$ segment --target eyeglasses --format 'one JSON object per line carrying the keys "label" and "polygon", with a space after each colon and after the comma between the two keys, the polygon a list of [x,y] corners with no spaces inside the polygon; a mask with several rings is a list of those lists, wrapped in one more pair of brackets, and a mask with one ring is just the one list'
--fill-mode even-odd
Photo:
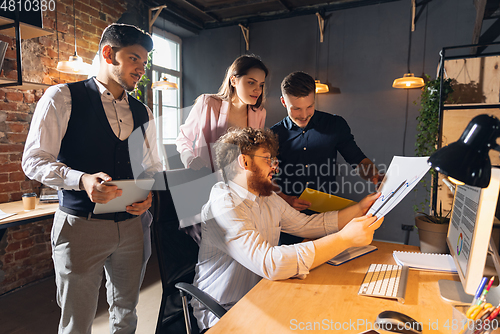
{"label": "eyeglasses", "polygon": [[266,159],[266,161],[269,165],[269,166],[273,168],[277,168],[279,163],[279,160],[275,157],[270,157],[255,155],[251,154],[247,154],[250,156],[259,157]]}

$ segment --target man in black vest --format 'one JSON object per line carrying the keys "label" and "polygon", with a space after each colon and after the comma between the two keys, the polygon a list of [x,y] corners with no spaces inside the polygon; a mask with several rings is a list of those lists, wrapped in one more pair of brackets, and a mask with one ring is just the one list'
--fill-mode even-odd
{"label": "man in black vest", "polygon": [[[59,190],[59,208],[56,212],[51,235],[52,249],[57,288],[57,299],[62,311],[58,333],[90,333],[97,306],[98,295],[104,267],[110,316],[110,329],[112,333],[134,333],[137,325],[136,308],[142,276],[141,271],[145,261],[142,223],[149,218],[147,211],[151,204],[151,194],[143,201],[128,206],[125,213],[93,214],[95,203],[106,203],[121,195],[122,191],[115,186],[103,185],[104,181],[138,178],[135,166],[139,165],[142,173],[151,173],[161,168],[156,151],[156,136],[152,113],[146,106],[125,92],[132,90],[145,71],[148,55],[153,46],[152,37],[133,26],[113,23],[104,30],[99,46],[100,68],[97,76],[84,81],[53,86],[48,89],[37,104],[26,143],[22,164],[25,175]],[[148,139],[136,149],[130,149],[130,134],[137,129]]]}

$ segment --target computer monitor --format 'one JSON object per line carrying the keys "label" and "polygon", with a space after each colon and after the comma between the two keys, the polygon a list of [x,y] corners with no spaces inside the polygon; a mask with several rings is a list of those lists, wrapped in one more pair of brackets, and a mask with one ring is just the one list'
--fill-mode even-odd
{"label": "computer monitor", "polygon": [[[484,271],[488,254],[492,256],[498,275],[500,274],[500,263],[498,253],[494,244],[491,240],[491,235],[500,188],[500,169],[493,167],[490,182],[488,188],[482,188],[465,185],[456,186],[452,212],[448,231],[447,240],[451,255],[454,259],[461,282],[456,282],[443,280],[439,282],[441,295],[444,299],[456,304],[467,304],[471,302],[484,275]],[[500,294],[493,287],[488,294],[489,299],[494,305],[498,304]]]}

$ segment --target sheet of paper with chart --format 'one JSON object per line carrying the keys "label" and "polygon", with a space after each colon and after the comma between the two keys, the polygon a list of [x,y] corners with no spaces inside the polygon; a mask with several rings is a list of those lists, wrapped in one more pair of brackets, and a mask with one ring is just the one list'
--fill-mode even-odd
{"label": "sheet of paper with chart", "polygon": [[378,217],[383,217],[393,209],[417,184],[428,171],[430,167],[427,162],[428,157],[406,157],[394,156],[383,180],[379,190],[381,192],[381,196],[377,199],[368,212],[377,216]]}

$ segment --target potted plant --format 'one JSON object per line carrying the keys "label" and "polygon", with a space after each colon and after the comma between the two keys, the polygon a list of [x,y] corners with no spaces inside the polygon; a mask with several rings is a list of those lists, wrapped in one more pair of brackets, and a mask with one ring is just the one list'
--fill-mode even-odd
{"label": "potted plant", "polygon": [[[420,247],[422,252],[440,253],[447,253],[446,237],[449,221],[449,213],[443,216],[441,204],[439,211],[430,209],[430,195],[432,192],[432,180],[438,176],[436,171],[431,170],[431,183],[425,177],[421,181],[423,188],[427,194],[423,202],[418,205],[414,205],[414,210],[417,214],[415,220],[418,231],[420,242]],[[415,151],[416,156],[429,156],[437,150],[439,127],[439,109],[440,77],[432,80],[426,75],[427,82],[422,89],[420,100],[420,105],[417,128]],[[443,84],[444,101],[453,91],[451,79],[444,79]],[[427,208],[430,214],[425,213]]]}
{"label": "potted plant", "polygon": [[415,224],[417,228],[420,242],[420,250],[424,253],[437,253],[441,254],[450,253],[446,241],[447,232],[450,219],[449,217],[450,211],[445,215],[443,215],[441,205],[440,206],[439,213],[435,213],[431,215],[420,211],[415,217]]}

